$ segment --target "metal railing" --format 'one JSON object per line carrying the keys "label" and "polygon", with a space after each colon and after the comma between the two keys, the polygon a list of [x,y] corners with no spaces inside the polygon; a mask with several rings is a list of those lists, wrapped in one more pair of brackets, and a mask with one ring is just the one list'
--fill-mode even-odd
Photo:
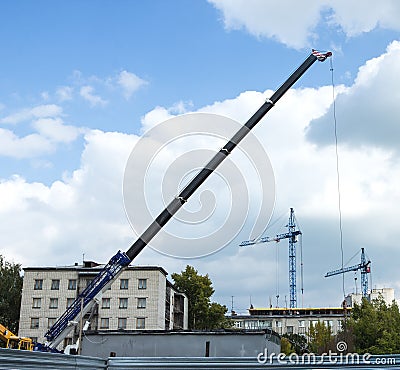
{"label": "metal railing", "polygon": [[93,357],[81,356],[74,356],[54,353],[50,353],[29,351],[8,349],[0,348],[0,369],[8,369],[6,370],[17,369],[29,370],[38,369],[50,369],[54,370],[75,369],[108,370],[107,360]]}

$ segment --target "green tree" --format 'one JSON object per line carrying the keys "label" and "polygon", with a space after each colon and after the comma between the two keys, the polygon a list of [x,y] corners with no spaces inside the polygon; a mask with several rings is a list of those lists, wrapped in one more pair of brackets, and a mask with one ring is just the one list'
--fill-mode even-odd
{"label": "green tree", "polygon": [[330,326],[326,325],[322,322],[318,321],[314,326],[311,322],[310,328],[308,332],[309,342],[309,351],[316,354],[328,353],[329,350],[334,350],[334,340]]}
{"label": "green tree", "polygon": [[233,324],[231,320],[226,317],[226,314],[228,311],[227,307],[218,303],[214,302],[212,302],[209,307],[207,320],[208,324],[206,328],[204,329],[231,328]]}
{"label": "green tree", "polygon": [[211,301],[211,297],[214,292],[211,281],[208,275],[200,275],[194,267],[187,265],[185,270],[180,273],[182,274],[174,273],[171,275],[177,289],[187,295],[188,299],[188,324],[190,329],[210,330],[213,329],[226,328],[231,326],[230,322],[225,316],[228,310],[225,306]]}
{"label": "green tree", "polygon": [[388,306],[385,302],[382,297],[370,302],[364,298],[360,305],[355,305],[352,311],[348,326],[353,334],[354,338],[355,351],[359,353],[382,354],[400,353],[400,314],[398,306],[395,302]]}
{"label": "green tree", "polygon": [[283,336],[281,338],[281,353],[284,353],[285,355],[289,355],[295,352],[295,351],[290,341],[287,337]]}
{"label": "green tree", "polygon": [[17,335],[21,302],[22,286],[21,265],[8,262],[0,254],[0,323],[9,329]]}
{"label": "green tree", "polygon": [[287,339],[291,345],[291,348],[292,352],[290,353],[295,353],[299,355],[301,355],[307,352],[308,352],[308,345],[306,337],[302,335],[293,333],[291,334],[284,334],[282,337]]}

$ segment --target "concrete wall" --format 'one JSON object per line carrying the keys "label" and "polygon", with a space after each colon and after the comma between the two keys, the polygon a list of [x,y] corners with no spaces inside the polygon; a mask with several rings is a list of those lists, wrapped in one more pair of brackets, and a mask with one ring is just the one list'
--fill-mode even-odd
{"label": "concrete wall", "polygon": [[100,333],[86,334],[82,343],[82,355],[104,358],[108,358],[112,351],[119,357],[206,357],[206,352],[211,357],[256,357],[260,352],[264,352],[266,347],[269,353],[273,352],[280,353],[280,338],[275,334],[267,334],[263,331],[253,332],[233,332],[174,332],[154,333],[150,332],[132,333]]}

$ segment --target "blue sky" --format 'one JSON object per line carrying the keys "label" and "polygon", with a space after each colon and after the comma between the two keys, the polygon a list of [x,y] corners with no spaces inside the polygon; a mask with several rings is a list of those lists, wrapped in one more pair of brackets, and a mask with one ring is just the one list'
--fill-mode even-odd
{"label": "blue sky", "polygon": [[[395,241],[400,163],[397,144],[399,136],[398,105],[400,7],[396,1],[369,2],[311,1],[307,10],[295,1],[286,0],[277,8],[273,1],[151,1],[34,1],[4,1],[0,3],[0,40],[2,59],[0,77],[0,252],[6,257],[25,266],[70,264],[85,258],[104,262],[119,249],[126,250],[135,236],[125,215],[122,192],[123,172],[130,152],[145,131],[166,119],[183,113],[200,112],[219,114],[243,123],[310,53],[311,48],[332,51],[336,89],[345,249],[345,262],[363,246],[373,261],[373,287],[389,286],[400,289],[400,281],[397,277]],[[305,283],[305,306],[338,305],[342,296],[340,279],[323,280],[322,275],[340,263],[335,162],[333,143],[332,96],[330,63],[314,64],[255,132],[272,162],[276,183],[276,202],[273,220],[294,207],[304,233]],[[216,287],[216,299],[230,307],[231,297],[235,295],[237,310],[246,310],[250,297],[256,306],[265,306],[276,293],[277,274],[282,297],[287,293],[287,245],[282,241],[279,262],[272,246],[257,246],[246,251],[237,249],[238,242],[249,237],[254,215],[251,210],[243,228],[222,251],[207,257],[189,260],[167,257],[149,249],[139,256],[137,263],[160,265],[172,273],[191,263],[202,273],[209,273]],[[347,292],[354,290],[354,276],[347,278]],[[164,204],[155,202],[152,207],[161,211]],[[279,228],[268,230],[271,234],[286,231]],[[231,266],[225,272],[220,269],[221,263]],[[152,189],[160,186],[155,182],[148,185]],[[213,189],[218,200],[219,189]]]}

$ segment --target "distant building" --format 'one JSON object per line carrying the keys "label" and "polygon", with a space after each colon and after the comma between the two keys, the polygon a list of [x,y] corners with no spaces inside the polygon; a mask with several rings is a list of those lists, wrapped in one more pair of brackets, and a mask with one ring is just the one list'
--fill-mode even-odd
{"label": "distant building", "polygon": [[236,315],[230,317],[234,322],[234,326],[239,329],[255,330],[266,329],[270,329],[281,335],[286,334],[295,334],[306,335],[311,326],[316,324],[319,321],[330,327],[334,336],[341,330],[344,319],[349,316],[351,309],[337,308],[249,308],[249,315]]}
{"label": "distant building", "polygon": [[[370,302],[377,298],[382,297],[385,302],[387,305],[391,305],[392,303],[395,299],[394,289],[392,288],[383,288],[379,289],[373,289],[368,293],[367,298]],[[360,305],[362,300],[362,294],[356,294],[352,293],[352,294],[347,295],[345,299],[348,307],[354,307],[355,304]]]}
{"label": "distant building", "polygon": [[[167,273],[163,268],[154,266],[133,266],[124,270],[103,295],[100,302],[95,304],[91,312],[84,318],[90,321],[90,330],[114,331],[119,330],[161,330],[188,329],[188,300],[185,294],[178,292],[167,278]],[[44,335],[47,331],[86,287],[103,267],[93,262],[84,262],[84,264],[64,267],[29,267],[24,269],[24,274],[19,329],[19,335],[25,336],[42,343],[45,341]],[[73,331],[58,348],[62,349],[76,340],[78,333]]]}

